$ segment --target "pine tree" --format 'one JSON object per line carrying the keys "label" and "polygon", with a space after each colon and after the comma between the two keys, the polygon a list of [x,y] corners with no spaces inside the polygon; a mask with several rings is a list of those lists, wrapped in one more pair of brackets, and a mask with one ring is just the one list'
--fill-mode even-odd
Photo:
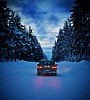
{"label": "pine tree", "polygon": [[57,61],[61,61],[70,60],[71,62],[72,58],[72,40],[73,28],[72,28],[70,19],[67,19],[67,21],[65,21],[63,29],[61,29],[60,28],[59,33],[57,37],[57,40],[54,47],[53,46],[52,55],[52,59],[56,60]]}
{"label": "pine tree", "polygon": [[63,59],[63,55],[62,51],[63,47],[63,42],[64,36],[63,38],[64,34],[63,36],[63,30],[61,29],[60,28],[58,36],[55,37],[57,37],[57,41],[55,41],[55,46],[53,47],[52,54],[52,59],[54,59],[56,61],[62,61]]}
{"label": "pine tree", "polygon": [[[57,43],[56,41],[54,48],[53,46],[52,57],[52,58],[58,61],[59,59],[59,61],[64,60],[74,61],[89,60],[90,60],[90,2],[86,0],[82,1],[83,0],[76,0],[74,5],[71,11],[72,13],[70,19],[69,19],[66,21],[65,21],[63,29],[63,37],[62,42],[60,41],[62,36],[60,35],[58,35],[57,39]],[[61,60],[60,59],[60,55],[62,55],[61,58]],[[62,50],[61,48],[62,46]]]}
{"label": "pine tree", "polygon": [[76,56],[75,54],[77,61],[90,59],[90,47],[88,46],[90,43],[90,36],[86,34],[90,33],[90,27],[89,29],[90,24],[89,21],[90,23],[89,19],[90,21],[90,5],[89,7],[90,3],[90,2],[86,0],[82,1],[83,0],[76,0],[75,5],[74,5],[72,10],[70,11],[72,12],[71,19],[73,23],[74,30],[75,36],[74,34],[75,38],[74,36],[75,42],[74,46],[73,44],[74,51],[76,51]]}
{"label": "pine tree", "polygon": [[45,54],[44,54],[39,42],[38,41],[36,37],[37,36],[32,35],[32,30],[30,26],[29,29],[29,33],[27,30],[25,26],[21,24],[21,21],[19,15],[14,12],[14,11],[9,9],[7,6],[7,5],[6,1],[2,0],[0,0],[0,60],[7,60],[5,61],[11,60],[15,60],[16,62],[16,59],[23,60],[21,59],[28,61],[38,61],[44,58],[46,58]]}
{"label": "pine tree", "polygon": [[9,38],[10,39],[8,25],[8,19],[10,10],[9,9],[7,6],[7,5],[6,1],[2,0],[0,0],[0,60],[5,60],[6,59],[7,60],[9,56],[9,52],[8,43]]}

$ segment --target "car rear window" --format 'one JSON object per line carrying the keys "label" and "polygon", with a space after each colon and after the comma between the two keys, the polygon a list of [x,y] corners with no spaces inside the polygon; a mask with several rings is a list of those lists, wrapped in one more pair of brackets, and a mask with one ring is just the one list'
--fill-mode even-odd
{"label": "car rear window", "polygon": [[38,64],[43,65],[55,65],[55,62],[53,61],[42,61]]}

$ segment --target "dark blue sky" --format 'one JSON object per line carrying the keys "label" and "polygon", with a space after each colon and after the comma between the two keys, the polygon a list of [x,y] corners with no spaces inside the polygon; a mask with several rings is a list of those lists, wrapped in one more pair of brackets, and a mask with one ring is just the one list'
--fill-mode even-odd
{"label": "dark blue sky", "polygon": [[26,25],[27,29],[30,25],[33,29],[33,35],[37,36],[37,38],[41,45],[45,53],[50,56],[50,52],[52,51],[52,47],[54,46],[55,39],[56,39],[55,35],[57,35],[60,28],[62,28],[65,20],[70,17],[70,12],[68,11],[72,8],[74,0],[7,0],[8,2],[9,7],[15,11],[20,15],[22,24],[25,25]]}

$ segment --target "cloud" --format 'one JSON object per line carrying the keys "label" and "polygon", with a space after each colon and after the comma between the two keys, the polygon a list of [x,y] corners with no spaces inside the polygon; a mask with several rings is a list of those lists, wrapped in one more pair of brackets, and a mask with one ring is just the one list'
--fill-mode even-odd
{"label": "cloud", "polygon": [[33,30],[33,33],[32,34],[36,36],[41,45],[42,49],[43,47],[44,52],[51,52],[52,50],[52,46],[53,48],[56,39],[56,35],[58,35],[60,27],[61,28],[63,28],[64,21],[68,18],[69,18],[70,14],[69,10],[72,9],[69,7],[71,7],[73,0],[67,0],[69,1],[63,0],[14,0],[12,3],[12,0],[7,0],[8,2],[9,7],[15,11],[20,15],[21,19],[21,23],[27,27],[28,30],[29,26],[31,26]]}
{"label": "cloud", "polygon": [[53,4],[51,0],[36,0],[36,4],[39,10],[44,12],[51,11],[53,8]]}
{"label": "cloud", "polygon": [[[21,16],[21,21],[24,26],[25,24],[28,30],[29,26],[31,26],[33,30],[33,35],[35,35],[40,43],[43,49],[44,48],[52,48],[54,45],[54,43],[56,39],[56,35],[58,35],[59,31],[59,29],[63,27],[63,24],[64,22],[67,18],[66,17],[61,19],[61,18],[59,17],[64,15],[63,12],[60,16],[58,13],[53,14],[53,13],[40,14],[42,15],[39,15],[43,17],[39,17],[41,18],[37,20],[37,18],[34,18],[34,19],[31,17],[28,18],[20,12],[19,11],[20,18]],[[54,17],[54,18],[51,17],[55,16]]]}

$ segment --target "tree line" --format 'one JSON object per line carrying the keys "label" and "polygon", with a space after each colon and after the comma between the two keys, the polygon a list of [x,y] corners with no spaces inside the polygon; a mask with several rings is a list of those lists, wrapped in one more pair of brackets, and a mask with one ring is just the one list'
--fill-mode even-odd
{"label": "tree line", "polygon": [[70,18],[69,18],[65,21],[63,29],[60,29],[59,32],[58,36],[55,37],[57,37],[57,41],[55,41],[55,44],[52,51],[52,59],[56,61],[77,61],[86,60],[90,60],[90,1],[86,0],[76,0],[74,3],[74,5],[71,10],[70,9],[71,14]]}
{"label": "tree line", "polygon": [[26,27],[24,27],[26,26],[21,24],[20,16],[17,14],[12,10],[8,7],[7,6],[7,2],[4,0],[0,0],[0,61],[4,61],[15,60],[16,62],[16,59],[30,61],[39,61],[40,59],[47,58],[45,54],[44,54],[39,42],[38,41],[36,37],[37,36],[32,35],[32,31],[31,27],[29,27],[29,31],[27,31]]}

